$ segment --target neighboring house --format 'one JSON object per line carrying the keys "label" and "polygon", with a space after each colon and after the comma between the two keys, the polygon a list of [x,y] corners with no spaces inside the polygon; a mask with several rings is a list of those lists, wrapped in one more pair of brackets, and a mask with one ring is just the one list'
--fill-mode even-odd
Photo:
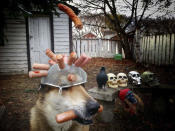
{"label": "neighboring house", "polygon": [[82,38],[88,39],[92,39],[97,38],[97,36],[90,32],[88,33],[83,35]]}
{"label": "neighboring house", "polygon": [[49,58],[45,55],[45,51],[48,47],[49,48],[54,52],[57,54],[60,53],[64,54],[63,53],[67,54],[71,51],[72,47],[72,22],[69,18],[68,15],[63,12],[58,10],[59,13],[60,11],[60,15],[59,17],[57,16],[52,14],[48,15],[41,15],[36,13],[35,15],[27,18],[21,17],[14,18],[10,17],[6,17],[6,26],[4,34],[5,36],[4,41],[4,45],[0,44],[0,73],[26,73],[30,70],[33,63],[48,63]]}

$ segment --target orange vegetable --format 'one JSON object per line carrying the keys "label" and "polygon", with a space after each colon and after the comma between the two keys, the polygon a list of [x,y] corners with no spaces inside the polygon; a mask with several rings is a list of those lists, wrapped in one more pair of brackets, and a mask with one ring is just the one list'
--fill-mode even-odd
{"label": "orange vegetable", "polygon": [[72,9],[67,6],[62,4],[58,4],[58,8],[62,11],[66,13],[71,19],[74,23],[76,28],[81,29],[83,28],[83,25],[81,21],[77,15],[76,15]]}

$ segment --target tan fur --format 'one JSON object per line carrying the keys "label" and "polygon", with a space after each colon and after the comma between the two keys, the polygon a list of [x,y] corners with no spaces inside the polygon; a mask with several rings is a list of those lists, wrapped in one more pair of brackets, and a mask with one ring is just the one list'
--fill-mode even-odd
{"label": "tan fur", "polygon": [[31,109],[30,124],[30,130],[33,131],[80,131],[87,131],[89,130],[89,126],[80,125],[80,124],[75,121],[70,121],[59,124],[57,123],[55,118],[57,113],[58,114],[64,112],[68,110],[81,107],[81,108],[85,107],[86,100],[93,99],[91,96],[89,96],[85,89],[82,86],[78,85],[78,86],[67,88],[69,89],[63,90],[61,95],[59,94],[59,90],[58,88],[48,87],[44,87],[45,89],[39,93],[39,97],[37,101],[35,106]]}

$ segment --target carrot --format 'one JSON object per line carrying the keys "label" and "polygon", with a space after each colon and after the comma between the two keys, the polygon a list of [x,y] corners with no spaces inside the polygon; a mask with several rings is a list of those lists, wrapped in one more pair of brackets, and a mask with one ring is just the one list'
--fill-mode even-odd
{"label": "carrot", "polygon": [[74,23],[76,28],[81,29],[83,28],[83,25],[81,21],[77,15],[76,15],[72,9],[67,6],[62,4],[58,4],[58,8],[62,11],[66,13],[71,19]]}

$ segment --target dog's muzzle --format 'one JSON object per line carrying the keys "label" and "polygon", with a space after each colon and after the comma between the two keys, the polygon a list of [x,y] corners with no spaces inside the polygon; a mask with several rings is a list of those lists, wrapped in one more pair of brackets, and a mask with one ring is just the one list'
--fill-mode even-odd
{"label": "dog's muzzle", "polygon": [[77,115],[78,116],[75,120],[82,124],[89,124],[93,123],[92,119],[93,115],[94,115],[98,112],[100,108],[100,104],[98,102],[91,100],[89,100],[86,105],[86,109],[84,111],[78,110],[75,111],[75,112]]}

